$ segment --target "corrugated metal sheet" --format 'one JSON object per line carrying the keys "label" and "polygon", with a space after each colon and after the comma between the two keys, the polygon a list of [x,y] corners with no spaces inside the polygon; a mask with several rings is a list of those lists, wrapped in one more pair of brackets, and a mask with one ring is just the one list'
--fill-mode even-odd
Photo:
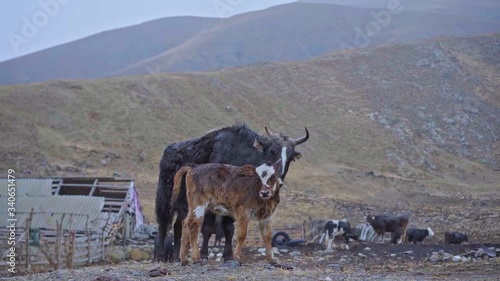
{"label": "corrugated metal sheet", "polygon": [[[99,227],[100,223],[100,214],[104,205],[104,197],[75,196],[52,196],[48,197],[17,197],[15,203],[17,223],[17,227],[25,227],[26,220],[29,216],[32,208],[34,213],[31,228],[57,229],[57,222],[63,221],[62,229],[71,230],[85,230],[87,225],[87,219],[89,224],[89,228],[95,229]],[[7,205],[7,197],[0,197],[0,217],[8,218]],[[2,222],[5,226],[7,222]]]}
{"label": "corrugated metal sheet", "polygon": [[[26,196],[33,197],[41,197],[52,196],[52,179],[15,179],[16,193],[16,197]],[[8,196],[7,192],[9,183],[7,178],[0,178],[0,197],[6,197]]]}

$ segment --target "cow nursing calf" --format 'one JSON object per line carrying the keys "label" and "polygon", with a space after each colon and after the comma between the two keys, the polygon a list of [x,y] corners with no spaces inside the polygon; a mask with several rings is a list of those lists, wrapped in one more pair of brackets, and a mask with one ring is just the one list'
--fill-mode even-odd
{"label": "cow nursing calf", "polygon": [[198,244],[198,235],[204,220],[206,211],[210,211],[218,215],[231,216],[236,220],[236,247],[234,253],[234,257],[238,262],[241,257],[243,245],[246,238],[248,225],[251,220],[259,221],[259,227],[265,246],[267,259],[272,264],[276,264],[271,245],[271,217],[280,201],[279,192],[282,182],[279,177],[280,165],[274,165],[267,162],[256,167],[247,164],[242,167],[216,163],[184,166],[175,174],[171,205],[176,205],[178,200],[181,196],[182,191],[181,182],[184,175],[186,186],[185,196],[187,197],[188,207],[187,216],[183,223],[183,227],[180,254],[180,260],[183,265],[187,264],[187,256],[190,243],[193,263],[200,263],[201,259]]}
{"label": "cow nursing calf", "polygon": [[[174,176],[181,167],[189,163],[201,164],[206,163],[217,163],[241,166],[248,164],[256,166],[265,161],[273,163],[280,159],[281,163],[279,173],[280,180],[284,180],[291,162],[301,158],[301,154],[294,150],[296,146],[301,144],[308,140],[309,134],[307,127],[305,136],[298,138],[293,138],[273,132],[265,127],[267,136],[259,135],[245,125],[236,125],[208,132],[203,136],[172,144],[167,146],[159,165],[160,169],[156,200],[156,215],[159,226],[159,241],[163,241],[168,230],[173,224],[174,236],[174,251],[173,255],[176,259],[179,255],[182,227],[182,221],[186,216],[188,206],[185,195],[181,196],[175,205],[171,205],[171,199]],[[222,228],[224,233],[225,241],[223,256],[225,261],[233,260],[232,247],[232,240],[234,232],[233,219],[229,216],[224,216],[222,220]],[[213,232],[213,227],[209,229],[204,226],[202,230],[203,238],[201,253],[202,258],[208,258],[208,242]],[[161,261],[166,261],[167,254],[161,242],[156,242],[154,251],[155,255],[154,260]],[[206,225],[216,223],[213,214],[207,221]],[[178,214],[178,220],[173,219],[174,212]],[[205,215],[210,216],[211,211],[207,211]]]}
{"label": "cow nursing calf", "polygon": [[372,226],[374,230],[377,234],[383,240],[385,233],[388,232],[397,233],[394,235],[392,235],[391,243],[402,243],[403,238],[406,236],[406,231],[409,221],[409,217],[406,215],[397,216],[387,215],[378,215],[376,216],[368,215],[367,218],[368,223]]}

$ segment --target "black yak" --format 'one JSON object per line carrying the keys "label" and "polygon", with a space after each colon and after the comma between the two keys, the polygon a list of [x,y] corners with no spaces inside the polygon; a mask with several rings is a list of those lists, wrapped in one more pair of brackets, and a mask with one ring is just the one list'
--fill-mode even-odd
{"label": "black yak", "polygon": [[[170,206],[174,175],[184,165],[190,163],[200,164],[207,163],[219,163],[240,166],[247,164],[258,165],[264,161],[273,163],[282,158],[280,177],[283,181],[292,160],[300,159],[301,154],[295,150],[295,146],[308,141],[309,133],[306,127],[306,136],[295,139],[281,134],[273,133],[266,127],[267,137],[258,134],[243,124],[210,131],[203,136],[172,144],[167,146],[160,162],[160,169],[156,200],[156,215],[159,226],[159,241],[163,241],[165,235],[172,225],[174,230],[174,256],[176,260],[179,256],[182,227],[182,221],[186,216],[188,206],[185,195],[181,195],[177,205]],[[224,215],[222,223],[225,239],[225,243],[223,256],[225,261],[233,260],[232,245],[232,240],[234,232],[233,218]],[[208,259],[208,243],[214,228],[206,228],[205,225],[215,223],[215,214],[207,212],[202,230],[203,240],[201,251],[201,258]],[[155,243],[154,260],[165,261],[165,251],[162,243]],[[173,221],[173,214],[177,214],[177,219]],[[185,182],[181,184],[185,189]]]}

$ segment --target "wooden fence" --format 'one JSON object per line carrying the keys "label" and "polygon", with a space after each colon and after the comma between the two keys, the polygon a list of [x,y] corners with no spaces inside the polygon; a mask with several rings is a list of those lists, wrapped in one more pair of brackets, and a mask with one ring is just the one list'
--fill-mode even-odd
{"label": "wooden fence", "polygon": [[[16,228],[15,237],[16,272],[36,272],[45,271],[49,268],[57,269],[66,268],[72,268],[77,266],[88,265],[104,259],[106,237],[103,231],[97,230],[73,230],[63,229],[61,223],[57,223],[57,230],[41,229],[31,230],[30,223],[33,212],[30,217]],[[1,243],[0,248],[0,270],[5,273],[8,266],[7,255],[11,246],[6,243]],[[4,228],[0,230],[0,237],[1,241],[6,241],[11,234],[9,229]]]}

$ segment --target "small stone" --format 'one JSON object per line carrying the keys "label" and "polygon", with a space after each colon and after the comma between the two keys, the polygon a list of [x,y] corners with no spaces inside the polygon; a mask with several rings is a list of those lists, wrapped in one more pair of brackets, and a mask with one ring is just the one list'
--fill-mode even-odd
{"label": "small stone", "polygon": [[444,254],[444,250],[439,250],[439,252],[438,253],[442,255]]}
{"label": "small stone", "polygon": [[371,251],[371,248],[370,247],[366,247],[365,246],[364,251]]}
{"label": "small stone", "polygon": [[358,253],[358,257],[359,256],[363,258],[366,258],[367,256],[361,253]]}
{"label": "small stone", "polygon": [[391,257],[396,257],[396,254],[390,254]]}
{"label": "small stone", "polygon": [[298,251],[294,251],[290,253],[290,255],[295,256],[299,256],[301,253]]}
{"label": "small stone", "polygon": [[219,248],[215,247],[211,250],[213,250],[213,252],[218,252],[221,250]]}
{"label": "small stone", "polygon": [[265,253],[266,249],[265,251],[265,248],[259,248],[258,251],[260,253]]}
{"label": "small stone", "polygon": [[223,256],[223,254],[221,253],[217,253],[216,257],[217,256],[219,258]]}
{"label": "small stone", "polygon": [[272,251],[274,254],[279,254],[279,252],[278,248],[274,247],[273,246]]}
{"label": "small stone", "polygon": [[101,159],[100,162],[103,166],[106,166],[107,165],[107,161],[105,159]]}
{"label": "small stone", "polygon": [[288,249],[281,249],[278,251],[285,253],[289,252]]}
{"label": "small stone", "polygon": [[441,260],[442,259],[438,256],[440,255],[435,254],[437,255],[433,255],[430,257],[430,261],[433,262],[437,262]]}
{"label": "small stone", "polygon": [[463,257],[456,255],[458,256],[453,256],[452,261],[455,262],[461,261],[461,258]]}
{"label": "small stone", "polygon": [[327,278],[326,276],[325,281],[332,281],[332,278],[328,277]]}
{"label": "small stone", "polygon": [[214,260],[217,262],[221,262],[221,258],[219,257]]}
{"label": "small stone", "polygon": [[214,258],[215,254],[214,253],[210,253],[208,256],[208,258]]}

